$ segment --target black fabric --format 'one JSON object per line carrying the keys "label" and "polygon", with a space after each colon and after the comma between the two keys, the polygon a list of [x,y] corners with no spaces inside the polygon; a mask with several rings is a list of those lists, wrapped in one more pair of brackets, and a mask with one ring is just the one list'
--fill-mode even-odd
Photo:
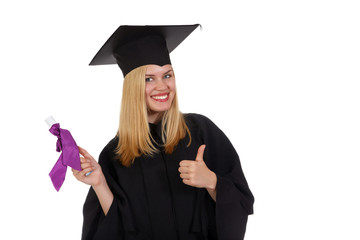
{"label": "black fabric", "polygon": [[[186,114],[185,119],[191,132],[192,142],[188,148],[189,137],[187,137],[180,141],[174,152],[170,155],[164,153],[159,144],[159,153],[151,157],[142,156],[136,159],[133,165],[127,168],[122,165],[115,157],[114,151],[119,141],[116,137],[110,141],[100,154],[99,161],[110,188],[114,195],[114,200],[107,215],[104,216],[102,209],[92,188],[90,189],[84,205],[84,220],[82,236],[82,240],[99,239],[114,239],[121,240],[125,239],[144,240],[207,240],[242,240],[245,233],[248,215],[253,213],[253,205],[254,199],[242,171],[238,155],[229,140],[219,128],[206,117],[196,114]],[[215,172],[217,176],[217,193],[216,202],[211,198],[206,189],[189,186],[183,183],[178,170],[180,161],[195,159],[198,149],[201,144],[206,144],[204,155],[204,160],[209,169]],[[150,124],[151,132],[155,140],[160,143],[161,125]]]}
{"label": "black fabric", "polygon": [[141,66],[151,64],[155,64],[161,66],[171,63],[168,50],[164,38],[158,35],[152,35],[139,38],[119,47],[114,50],[114,56],[120,68],[125,76],[131,71],[136,68]]}
{"label": "black fabric", "polygon": [[200,24],[196,24],[192,25],[155,25],[135,26],[123,25],[118,28],[105,43],[89,64],[93,65],[118,64],[122,71],[124,76],[134,69],[143,65],[154,64],[161,66],[167,64],[171,64],[169,54],[197,28]]}

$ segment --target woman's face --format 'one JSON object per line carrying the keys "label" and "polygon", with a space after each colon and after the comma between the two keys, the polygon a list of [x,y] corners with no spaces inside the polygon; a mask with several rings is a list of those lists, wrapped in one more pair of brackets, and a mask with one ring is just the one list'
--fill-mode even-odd
{"label": "woman's face", "polygon": [[162,66],[154,65],[148,65],[145,78],[146,83],[145,87],[147,110],[148,108],[148,121],[153,124],[158,118],[160,114],[170,108],[174,98],[176,89],[175,88],[175,79],[172,67],[170,64]]}

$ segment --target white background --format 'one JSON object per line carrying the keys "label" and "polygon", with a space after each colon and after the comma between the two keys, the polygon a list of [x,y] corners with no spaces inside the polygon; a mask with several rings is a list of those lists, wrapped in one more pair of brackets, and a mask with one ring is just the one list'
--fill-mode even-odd
{"label": "white background", "polygon": [[82,223],[82,207],[88,188],[73,177],[70,171],[59,193],[54,190],[48,174],[60,154],[55,151],[56,138],[49,131],[44,119],[52,114],[64,129],[71,131],[78,144],[89,151],[96,159],[102,149],[117,131],[122,87],[122,74],[117,66],[87,66],[93,56],[119,25],[146,24],[203,24],[202,32],[198,29],[170,55],[176,75],[181,111],[201,113],[213,120],[228,136],[239,153],[244,172],[255,197],[255,214],[249,218],[246,240],[272,239],[277,240],[360,239],[359,149],[360,143],[359,83],[360,46],[360,7],[357,1],[340,0],[264,1],[147,1],[33,0],[1,1],[0,8],[0,100],[1,108],[0,128],[1,192],[0,217],[2,221],[0,239],[80,239]]}

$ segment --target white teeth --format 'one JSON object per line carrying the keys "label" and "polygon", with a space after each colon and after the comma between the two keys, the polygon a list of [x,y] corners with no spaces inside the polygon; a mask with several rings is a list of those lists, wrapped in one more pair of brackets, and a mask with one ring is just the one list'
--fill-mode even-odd
{"label": "white teeth", "polygon": [[167,98],[169,96],[167,95],[163,95],[161,96],[152,96],[152,98],[162,100]]}

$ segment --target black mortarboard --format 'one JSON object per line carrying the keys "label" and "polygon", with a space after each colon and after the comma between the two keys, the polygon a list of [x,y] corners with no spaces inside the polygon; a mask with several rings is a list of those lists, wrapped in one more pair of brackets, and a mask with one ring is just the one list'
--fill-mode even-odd
{"label": "black mortarboard", "polygon": [[149,64],[154,64],[162,66],[166,64],[171,64],[169,54],[171,52],[188,36],[200,25],[195,23],[194,25],[162,25],[152,26],[148,25],[142,26],[134,26],[124,25],[119,27],[106,42],[98,52],[90,63],[92,65],[118,64],[122,71],[124,76],[132,70],[138,67]]}

